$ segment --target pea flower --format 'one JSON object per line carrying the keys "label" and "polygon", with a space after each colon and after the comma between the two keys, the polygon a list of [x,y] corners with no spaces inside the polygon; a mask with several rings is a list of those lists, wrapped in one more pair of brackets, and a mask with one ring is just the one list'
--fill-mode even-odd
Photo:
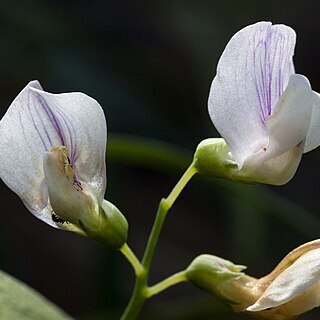
{"label": "pea flower", "polygon": [[[209,139],[204,141],[199,145],[196,156],[198,169],[207,173],[215,170],[210,168],[209,160],[202,157],[209,157],[209,149],[218,147],[225,151],[224,168],[218,175],[227,176],[234,180],[240,180],[280,185],[285,183],[291,179],[295,173],[301,158],[302,154],[312,150],[320,145],[320,96],[311,89],[308,79],[294,72],[293,58],[296,36],[294,30],[284,25],[273,25],[269,22],[259,22],[242,29],[233,36],[227,45],[219,61],[217,68],[217,73],[212,83],[208,103],[209,114],[213,123],[224,139]],[[221,165],[221,158],[216,164]]]}
{"label": "pea flower", "polygon": [[106,123],[103,111],[97,101],[82,93],[75,93],[52,94],[44,91],[38,81],[32,81],[23,89],[13,102],[0,122],[0,176],[4,183],[18,195],[31,213],[48,224],[56,228],[73,231],[96,239],[114,247],[119,247],[125,242],[127,233],[127,222],[118,209],[109,202],[104,199],[106,184],[105,154],[106,148]]}
{"label": "pea flower", "polygon": [[202,255],[196,258],[190,265],[187,270],[187,277],[190,282],[220,299],[228,304],[237,312],[245,312],[257,319],[272,320],[293,320],[298,316],[320,305],[320,240],[316,240],[305,244],[290,252],[278,265],[272,272],[263,278],[259,279],[246,275],[242,271],[245,267],[233,264],[232,262],[210,255]]}

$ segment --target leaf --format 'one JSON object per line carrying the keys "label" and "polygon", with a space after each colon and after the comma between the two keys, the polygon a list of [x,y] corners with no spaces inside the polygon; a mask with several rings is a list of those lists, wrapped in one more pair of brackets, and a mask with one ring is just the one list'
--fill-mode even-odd
{"label": "leaf", "polygon": [[14,319],[25,320],[71,320],[72,318],[67,315],[52,303],[37,292],[23,283],[11,276],[0,270],[0,320],[10,320]]}

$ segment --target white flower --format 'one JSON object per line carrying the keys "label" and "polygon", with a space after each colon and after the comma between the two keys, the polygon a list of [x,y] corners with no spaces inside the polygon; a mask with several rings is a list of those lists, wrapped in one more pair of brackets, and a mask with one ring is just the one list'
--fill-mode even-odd
{"label": "white flower", "polygon": [[235,312],[245,312],[257,319],[266,320],[293,320],[298,316],[320,305],[320,240],[315,240],[302,245],[290,252],[276,267],[271,273],[260,279],[255,278],[243,273],[245,267],[241,265],[236,265],[229,261],[210,255],[201,255],[193,260],[186,270],[186,277],[191,283],[213,295],[219,299],[230,305]]}
{"label": "white flower", "polygon": [[262,317],[270,312],[271,313],[281,315],[285,319],[285,315],[290,319],[294,319],[299,315],[320,306],[320,240],[316,240],[304,244],[289,253],[270,274],[265,277],[258,280],[256,286],[259,288],[267,287],[262,295],[256,300],[254,304],[246,308],[253,316]]}
{"label": "white flower", "polygon": [[117,209],[110,203],[103,199],[106,187],[105,153],[106,149],[106,120],[101,106],[92,98],[82,93],[73,93],[53,94],[45,92],[38,81],[32,81],[23,89],[13,102],[0,122],[0,176],[7,186],[19,195],[26,206],[36,217],[57,228],[74,231],[110,243],[120,246],[126,236],[127,226],[125,219]]}
{"label": "white flower", "polygon": [[269,22],[260,22],[246,27],[235,34],[228,43],[219,61],[217,68],[217,73],[212,83],[208,103],[210,116],[217,129],[225,140],[238,169],[238,177],[253,181],[280,185],[285,183],[292,178],[299,164],[302,154],[311,150],[320,145],[320,96],[311,89],[308,79],[294,72],[293,58],[296,36],[294,30],[284,25],[273,25]]}
{"label": "white flower", "polygon": [[267,310],[275,310],[275,312],[297,316],[310,310],[320,305],[320,255],[319,240],[302,245],[290,253],[284,259],[271,274],[259,280],[258,285],[260,286],[269,285],[264,292],[254,304],[246,309],[247,311],[256,312]]}

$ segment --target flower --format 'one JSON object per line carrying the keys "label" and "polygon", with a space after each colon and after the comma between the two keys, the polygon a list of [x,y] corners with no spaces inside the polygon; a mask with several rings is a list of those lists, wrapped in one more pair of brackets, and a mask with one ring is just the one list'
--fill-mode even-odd
{"label": "flower", "polygon": [[226,142],[230,153],[228,161],[234,164],[235,168],[232,174],[233,179],[273,184],[278,185],[284,184],[292,178],[297,168],[303,153],[310,151],[320,145],[320,96],[311,89],[308,79],[294,72],[293,58],[296,36],[294,30],[284,25],[273,25],[269,22],[259,22],[242,29],[232,37],[221,56],[217,68],[217,73],[212,83],[208,103],[209,114],[213,123]]}
{"label": "flower", "polygon": [[[0,122],[0,176],[7,186],[19,195],[26,207],[38,218],[50,225],[57,228],[72,231],[98,239],[107,237],[110,232],[114,235],[106,243],[117,239],[117,247],[126,237],[127,225],[125,220],[117,208],[103,199],[106,187],[105,153],[106,149],[106,122],[102,108],[94,99],[82,93],[75,93],[52,94],[44,91],[38,81],[32,81],[23,89],[13,102]],[[112,231],[117,223],[112,222],[115,215],[120,222],[117,233]]]}
{"label": "flower", "polygon": [[264,287],[268,287],[254,304],[246,308],[246,311],[253,312],[262,312],[266,310],[272,310],[277,313],[281,313],[288,314],[292,316],[297,316],[310,310],[320,305],[320,240],[316,240],[307,243],[297,248],[289,253],[270,274],[263,278],[259,279],[256,286]]}
{"label": "flower", "polygon": [[241,272],[244,268],[243,266],[235,265],[231,262],[211,255],[202,255],[194,259],[194,260],[187,269],[187,278],[190,282],[227,303],[237,312],[245,312],[257,319],[272,320],[293,320],[298,316],[320,305],[320,240],[315,240],[307,243],[290,252],[278,265],[271,273],[260,279],[249,276]]}

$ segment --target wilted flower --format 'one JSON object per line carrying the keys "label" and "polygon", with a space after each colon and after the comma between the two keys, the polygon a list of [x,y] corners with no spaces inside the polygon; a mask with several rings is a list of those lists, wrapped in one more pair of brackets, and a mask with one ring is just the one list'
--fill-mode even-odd
{"label": "wilted flower", "polygon": [[187,269],[187,278],[195,285],[203,289],[229,304],[236,312],[247,312],[256,319],[275,320],[291,320],[304,313],[320,305],[320,240],[316,240],[298,247],[287,255],[270,274],[260,279],[253,278],[241,272],[244,268],[241,266],[235,265],[229,261],[210,255],[202,255],[196,258]]}
{"label": "wilted flower", "polygon": [[126,239],[127,229],[126,220],[112,204],[103,199],[106,187],[105,153],[106,147],[106,123],[103,111],[97,101],[82,93],[73,93],[53,94],[45,92],[38,81],[32,81],[24,88],[13,102],[0,122],[0,176],[7,186],[17,193],[29,210],[37,217],[54,227],[72,231],[89,236],[109,244],[113,247],[121,246]]}
{"label": "wilted flower", "polygon": [[267,310],[272,310],[276,313],[289,315],[293,317],[306,312],[320,305],[320,240],[316,240],[305,244],[297,248],[288,254],[274,270],[272,273],[261,279],[256,284],[261,287],[267,287],[264,292],[254,304],[246,309],[247,311],[256,312]]}
{"label": "wilted flower", "polygon": [[[293,58],[296,36],[294,30],[284,25],[273,25],[269,22],[260,22],[246,27],[235,34],[228,43],[219,61],[217,68],[217,73],[212,83],[208,103],[210,116],[217,129],[225,140],[227,145],[228,161],[233,166],[227,174],[235,180],[253,181],[278,185],[284,184],[292,178],[299,164],[302,154],[316,148],[320,143],[320,96],[311,89],[308,79],[294,72]],[[201,144],[198,149],[203,147],[216,144],[218,140],[208,140]],[[208,160],[200,158],[198,162],[198,170],[202,170],[202,162]],[[201,157],[209,156],[202,153]]]}

